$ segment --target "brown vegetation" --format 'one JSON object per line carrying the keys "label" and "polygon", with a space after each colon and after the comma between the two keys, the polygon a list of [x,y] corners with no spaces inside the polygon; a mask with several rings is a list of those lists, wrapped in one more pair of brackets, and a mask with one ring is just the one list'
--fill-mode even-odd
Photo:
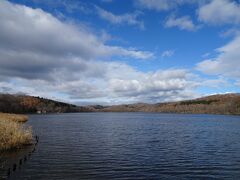
{"label": "brown vegetation", "polygon": [[20,122],[24,122],[27,121],[27,117],[23,115],[19,115],[13,114],[14,115],[8,114],[0,113],[0,151],[5,150],[13,149],[15,148],[19,148],[24,145],[31,144],[32,140],[32,132],[30,127],[25,126]]}
{"label": "brown vegetation", "polygon": [[82,107],[74,105],[56,101],[48,99],[24,95],[23,95],[22,95],[0,94],[0,112],[9,113],[15,113],[19,114],[26,113],[56,113],[77,112],[86,112],[91,111],[86,107]]}
{"label": "brown vegetation", "polygon": [[18,122],[22,122],[22,123],[27,121],[28,119],[29,118],[25,115],[13,114],[5,113],[1,113],[0,111],[0,121],[3,120],[8,120]]}
{"label": "brown vegetation", "polygon": [[151,112],[174,113],[187,113],[210,114],[229,114],[240,115],[240,94],[232,94],[214,95],[196,99],[192,100],[176,102],[164,103],[150,104],[142,103],[122,105],[108,106],[95,105],[93,106],[78,106],[74,105],[51,100],[42,98],[23,95],[18,95],[0,94],[0,112],[15,113],[54,113],[77,112]]}
{"label": "brown vegetation", "polygon": [[101,111],[108,112],[153,112],[174,113],[188,113],[209,114],[229,114],[240,115],[240,95],[238,94],[227,94],[223,95],[215,95],[201,98],[193,100],[176,102],[169,103],[147,104],[137,103],[139,104],[123,105],[119,105],[106,107],[102,109],[101,110]]}

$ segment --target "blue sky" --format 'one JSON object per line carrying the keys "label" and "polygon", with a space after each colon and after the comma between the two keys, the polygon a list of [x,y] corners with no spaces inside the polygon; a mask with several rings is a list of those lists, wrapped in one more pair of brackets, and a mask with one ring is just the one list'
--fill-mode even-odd
{"label": "blue sky", "polygon": [[206,95],[218,93],[234,92],[238,93],[240,89],[240,69],[238,65],[240,61],[240,0],[175,0],[171,1],[163,0],[91,0],[87,1],[73,0],[6,0],[0,2],[0,21],[3,26],[0,31],[0,63],[1,67],[0,80],[0,92],[21,93],[41,96],[79,104],[113,104],[143,102],[151,103],[195,98]]}

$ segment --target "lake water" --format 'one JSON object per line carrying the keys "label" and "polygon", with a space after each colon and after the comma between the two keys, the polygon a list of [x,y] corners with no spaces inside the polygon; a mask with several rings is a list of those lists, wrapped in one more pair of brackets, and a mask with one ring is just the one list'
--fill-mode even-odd
{"label": "lake water", "polygon": [[39,115],[30,115],[30,119],[28,123],[32,126],[33,132],[39,136],[39,141],[36,150],[22,167],[11,175],[9,179],[35,179],[33,180],[43,179],[148,179],[240,179],[240,116],[206,115],[191,115],[171,114],[149,113],[79,113],[77,114]]}

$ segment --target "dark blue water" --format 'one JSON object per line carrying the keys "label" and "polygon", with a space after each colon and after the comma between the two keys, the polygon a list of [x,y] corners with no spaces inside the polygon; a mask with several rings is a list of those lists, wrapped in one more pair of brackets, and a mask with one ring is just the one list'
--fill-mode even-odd
{"label": "dark blue water", "polygon": [[148,113],[83,113],[80,114],[38,115],[31,115],[28,123],[32,126],[34,133],[39,135],[40,141],[35,152],[23,167],[12,175],[11,179],[76,179],[204,179],[240,179],[240,116],[204,115],[190,115],[170,114]]}

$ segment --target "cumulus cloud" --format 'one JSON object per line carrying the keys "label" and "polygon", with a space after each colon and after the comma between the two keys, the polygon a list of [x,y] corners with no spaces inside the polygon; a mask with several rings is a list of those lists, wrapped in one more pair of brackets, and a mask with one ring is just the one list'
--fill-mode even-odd
{"label": "cumulus cloud", "polygon": [[177,27],[182,30],[194,31],[198,29],[198,27],[194,24],[189,16],[185,16],[177,18],[173,16],[169,16],[171,17],[168,17],[165,23],[165,27],[169,28],[173,27]]}
{"label": "cumulus cloud", "polygon": [[198,17],[200,21],[207,23],[216,25],[227,24],[239,24],[240,22],[240,3],[232,0],[213,0],[199,8],[198,13]]}
{"label": "cumulus cloud", "polygon": [[191,81],[189,73],[185,70],[177,69],[173,70],[161,70],[154,72],[144,73],[132,71],[130,76],[126,79],[118,77],[109,79],[109,86],[112,93],[113,91],[113,96],[120,97],[124,97],[133,102],[137,102],[141,101],[148,102],[171,101],[193,97],[193,92],[189,93],[195,84]]}
{"label": "cumulus cloud", "polygon": [[[222,77],[229,78],[235,81],[235,85],[238,85],[239,80],[240,76],[240,73],[238,65],[240,62],[240,36],[238,28],[232,28],[220,34],[223,37],[229,36],[234,38],[230,42],[223,46],[215,50],[217,54],[216,57],[208,58],[197,64],[196,69],[206,74],[212,75],[216,75]],[[240,25],[240,6],[239,2],[230,0],[212,0],[199,8],[198,12],[198,16],[199,20],[205,23],[216,25],[225,25],[223,24]]]}
{"label": "cumulus cloud", "polygon": [[[16,74],[16,76],[33,77],[39,72],[39,77],[41,77],[48,72],[53,72],[53,70],[63,65],[70,66],[75,69],[77,66],[81,71],[85,64],[84,60],[88,60],[102,57],[117,56],[125,56],[140,59],[145,59],[153,57],[153,53],[149,52],[134,50],[133,48],[129,49],[116,46],[108,46],[104,44],[93,33],[89,33],[86,29],[62,22],[51,15],[39,9],[34,9],[24,6],[16,5],[6,1],[0,1],[0,20],[1,24],[0,33],[0,40],[1,64],[0,68],[2,73],[9,74]],[[26,69],[31,70],[34,75],[31,75],[31,72],[25,72]],[[68,63],[63,64],[67,59]]]}
{"label": "cumulus cloud", "polygon": [[237,35],[232,41],[222,47],[218,48],[217,50],[218,54],[215,58],[203,60],[203,61],[197,64],[197,69],[207,74],[216,75],[220,75],[237,80],[240,78],[240,72],[239,68],[240,58],[240,35]]}
{"label": "cumulus cloud", "polygon": [[113,24],[119,24],[117,25],[126,24],[136,26],[137,26],[142,29],[144,29],[144,23],[141,21],[137,19],[141,14],[140,12],[136,12],[131,14],[128,13],[120,15],[116,15],[99,7],[96,7],[98,14],[101,18]]}
{"label": "cumulus cloud", "polygon": [[[98,74],[89,74],[78,72],[63,72],[63,71],[56,73],[54,81],[50,81],[35,79],[14,78],[14,83],[11,81],[7,83],[1,82],[5,84],[0,85],[3,89],[0,91],[17,92],[26,93],[32,95],[38,95],[52,98],[55,92],[67,95],[67,100],[70,101],[86,102],[114,104],[126,103],[145,102],[151,103],[155,102],[174,101],[184,99],[189,99],[197,96],[192,90],[194,88],[194,83],[189,73],[185,70],[174,69],[170,70],[161,70],[154,72],[150,72],[146,73],[140,72],[125,64],[116,62],[107,63],[105,62],[99,62],[95,65],[99,67],[94,67],[94,63],[89,70],[88,68],[89,73],[95,72],[91,68],[103,70]],[[77,74],[78,78],[74,79],[73,76]]]}
{"label": "cumulus cloud", "polygon": [[124,56],[132,58],[145,59],[152,58],[154,55],[150,52],[136,50],[135,48],[126,48],[107,45],[102,41],[93,33],[81,26],[77,26],[59,20],[50,14],[40,9],[34,9],[21,5],[14,4],[7,1],[0,1],[0,88],[1,92],[21,92],[33,95],[38,95],[51,98],[54,96],[60,97],[70,101],[77,100],[79,102],[83,101],[115,103],[144,101],[149,102],[175,100],[189,98],[194,96],[192,89],[194,87],[188,71],[176,69],[166,70],[160,70],[153,72],[141,72],[124,63],[111,61],[103,61],[103,56],[112,59],[117,56]]}
{"label": "cumulus cloud", "polygon": [[[97,56],[126,55],[131,55],[135,58],[142,58],[144,59],[150,56],[145,56],[145,52],[130,50],[115,46],[108,46],[103,44],[94,34],[90,33],[82,27],[77,27],[73,25],[69,24],[63,23],[51,15],[45,12],[40,9],[32,9],[25,6],[14,5],[6,1],[2,1],[0,5],[1,9],[0,15],[1,27],[1,31],[0,35],[1,41],[1,46],[5,46],[4,48],[10,48],[14,50],[18,50],[31,49],[31,52],[36,52],[49,54],[54,55],[63,55],[63,54],[80,56],[82,58],[88,59],[93,58]],[[151,54],[148,51],[147,54]]]}

